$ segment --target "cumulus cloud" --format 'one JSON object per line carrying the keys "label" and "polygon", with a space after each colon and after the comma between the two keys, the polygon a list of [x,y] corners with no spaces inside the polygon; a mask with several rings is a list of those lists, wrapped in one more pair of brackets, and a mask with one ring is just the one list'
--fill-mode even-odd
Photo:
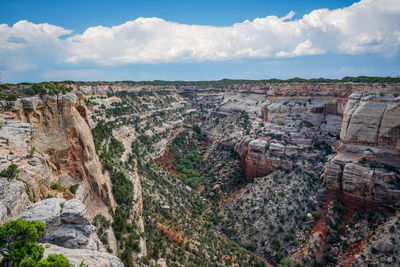
{"label": "cumulus cloud", "polygon": [[0,24],[0,68],[18,72],[31,70],[39,68],[46,64],[57,61],[60,54],[65,53],[64,41],[59,39],[62,36],[73,32],[69,30],[66,30],[61,27],[47,24],[35,24],[24,20],[16,23],[11,27],[5,24]]}
{"label": "cumulus cloud", "polygon": [[[71,64],[84,63],[104,65],[113,65],[143,63],[222,61],[244,58],[272,58],[306,56],[306,55],[379,53],[389,56],[395,55],[399,52],[400,42],[400,0],[363,0],[348,7],[333,10],[325,9],[315,10],[299,19],[293,20],[294,11],[283,17],[269,16],[239,23],[226,27],[180,24],[157,18],[141,18],[111,27],[98,26],[86,29],[83,33],[71,35],[72,32],[61,27],[47,24],[34,24],[23,20],[10,27],[4,24],[0,25],[0,63],[14,69],[33,68],[38,63],[31,57],[40,61],[46,60],[63,64]],[[21,55],[26,57],[26,66],[21,66]],[[14,65],[11,61],[16,58],[19,63]],[[65,35],[70,35],[68,38],[59,38]]]}

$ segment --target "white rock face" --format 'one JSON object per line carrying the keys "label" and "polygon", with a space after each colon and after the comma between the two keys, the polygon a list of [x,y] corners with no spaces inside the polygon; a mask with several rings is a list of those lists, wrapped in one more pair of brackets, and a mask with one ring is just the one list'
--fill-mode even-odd
{"label": "white rock face", "polygon": [[33,128],[31,124],[13,120],[8,120],[6,121],[0,122],[3,125],[0,128],[0,134],[1,138],[0,146],[8,147],[16,149],[26,150],[28,148],[27,143],[29,139],[32,132]]}
{"label": "white rock face", "polygon": [[9,181],[5,178],[0,178],[0,224],[1,224],[11,219],[17,215],[25,206],[30,204],[29,198],[25,191],[25,187],[23,182],[15,180]]}
{"label": "white rock face", "polygon": [[389,97],[386,95],[353,93],[349,98],[345,110],[340,135],[341,141],[339,147],[339,153],[326,164],[324,174],[328,187],[337,189],[341,189],[348,194],[356,197],[374,201],[388,205],[392,205],[398,201],[398,187],[396,183],[400,176],[396,171],[391,171],[398,169],[400,165],[400,102],[398,98]]}
{"label": "white rock face", "polygon": [[96,234],[96,228],[91,224],[85,207],[81,201],[77,199],[73,199],[69,201],[61,198],[52,198],[37,202],[25,208],[18,217],[28,220],[34,220],[43,221],[46,225],[46,233],[38,240],[41,242],[45,242],[65,247],[74,249],[78,248],[99,251],[104,251],[104,249]]}
{"label": "white rock face", "polygon": [[51,199],[46,199],[35,203],[31,205],[24,208],[19,216],[21,218],[27,220],[33,221],[35,220],[44,222],[46,226],[46,232],[51,229],[55,225],[60,223],[61,203],[65,203],[66,199],[53,198],[49,198]]}
{"label": "white rock face", "polygon": [[85,249],[71,249],[51,244],[43,244],[45,250],[44,254],[44,258],[48,257],[49,254],[62,254],[68,259],[71,266],[76,267],[80,266],[82,262],[90,267],[124,267],[123,263],[115,256],[106,252],[102,252]]}
{"label": "white rock face", "polygon": [[67,223],[84,224],[90,224],[90,222],[88,218],[88,214],[86,208],[80,200],[76,199],[72,199],[72,200],[66,202],[62,210],[61,215],[61,219],[62,221]]}

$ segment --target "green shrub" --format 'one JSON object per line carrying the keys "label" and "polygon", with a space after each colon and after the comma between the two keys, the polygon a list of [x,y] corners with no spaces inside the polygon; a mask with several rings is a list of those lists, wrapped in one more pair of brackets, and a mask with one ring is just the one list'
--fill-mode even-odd
{"label": "green shrub", "polygon": [[51,267],[49,266],[65,267],[70,266],[68,261],[64,256],[53,254],[49,255],[48,258],[41,260],[43,256],[44,250],[43,246],[37,243],[37,239],[45,233],[45,224],[40,221],[28,221],[21,219],[7,222],[4,225],[0,226],[0,251],[5,252],[0,262],[0,266],[10,266],[33,267],[39,266],[40,267]]}
{"label": "green shrub", "polygon": [[116,201],[119,205],[124,205],[130,207],[132,207],[133,197],[133,185],[132,183],[126,176],[123,172],[115,172],[110,175],[110,176],[112,183],[112,189],[113,195]]}
{"label": "green shrub", "polygon": [[290,267],[292,262],[293,264],[294,262],[294,261],[288,257],[284,257],[286,258],[282,258],[277,266],[278,267]]}
{"label": "green shrub", "polygon": [[60,184],[52,182],[50,186],[51,189],[59,191],[63,191],[67,190],[67,188],[63,186],[60,185]]}
{"label": "green shrub", "polygon": [[49,256],[45,259],[41,260],[35,265],[26,265],[22,264],[22,266],[31,267],[35,266],[40,267],[70,267],[69,260],[62,255],[60,254],[49,254]]}
{"label": "green shrub", "polygon": [[17,165],[13,163],[12,163],[6,168],[8,169],[4,169],[0,172],[0,176],[3,177],[7,178],[7,180],[11,180],[16,179],[18,178],[18,174],[20,171],[18,169]]}
{"label": "green shrub", "polygon": [[359,163],[362,164],[366,164],[367,162],[367,160],[364,156],[360,161],[359,159]]}
{"label": "green shrub", "polygon": [[79,186],[79,184],[75,184],[73,185],[72,185],[69,187],[69,191],[73,194],[75,195]]}
{"label": "green shrub", "polygon": [[28,153],[27,156],[28,158],[32,158],[35,152],[35,147],[32,147],[29,151],[28,149]]}
{"label": "green shrub", "polygon": [[378,164],[377,163],[376,161],[371,161],[369,164],[370,167],[372,168],[376,168]]}

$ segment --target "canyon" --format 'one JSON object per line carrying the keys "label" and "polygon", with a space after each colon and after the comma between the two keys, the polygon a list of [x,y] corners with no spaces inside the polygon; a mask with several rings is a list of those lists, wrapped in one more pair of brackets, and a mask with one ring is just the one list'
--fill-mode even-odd
{"label": "canyon", "polygon": [[208,85],[143,84],[126,82],[63,82],[53,84],[65,92],[56,94],[26,95],[28,84],[10,85],[11,90],[19,93],[16,100],[0,100],[0,171],[14,164],[19,168],[18,179],[0,178],[0,224],[18,218],[44,221],[47,231],[39,242],[45,244],[45,254],[58,253],[65,255],[73,266],[83,263],[93,266],[203,266],[210,264],[221,266],[254,266],[275,265],[286,258],[301,266],[371,266],[395,266],[400,264],[400,219],[400,83],[237,83],[233,81],[226,86]]}

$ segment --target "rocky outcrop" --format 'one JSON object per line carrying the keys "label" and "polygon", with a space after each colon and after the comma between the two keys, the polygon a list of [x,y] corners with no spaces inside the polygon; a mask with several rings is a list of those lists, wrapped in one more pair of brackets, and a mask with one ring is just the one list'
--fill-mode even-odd
{"label": "rocky outcrop", "polygon": [[43,221],[46,226],[46,231],[44,235],[39,238],[39,242],[55,244],[63,247],[75,249],[76,248],[93,250],[98,251],[104,251],[104,249],[96,234],[96,229],[90,222],[85,206],[79,200],[75,199],[67,201],[61,198],[49,198],[51,199],[42,200],[24,208],[19,215],[20,218],[27,220],[34,220]]}
{"label": "rocky outcrop", "polygon": [[29,143],[35,131],[34,128],[31,124],[15,120],[6,120],[0,119],[0,170],[5,169],[12,163],[16,164],[20,172],[18,175],[20,179],[26,183],[27,191],[34,200],[44,199],[47,195],[49,191],[49,186],[52,174],[47,161],[43,156],[38,153],[35,153],[28,157]]}
{"label": "rocky outcrop", "polygon": [[345,110],[341,132],[341,140],[343,144],[362,145],[383,148],[400,151],[400,97],[373,95],[365,95],[357,93],[351,95]]}
{"label": "rocky outcrop", "polygon": [[243,93],[248,93],[267,94],[273,96],[305,96],[328,97],[333,97],[346,98],[354,92],[377,93],[385,93],[387,94],[398,93],[398,84],[366,83],[283,83],[265,84],[259,83],[261,84],[241,84],[229,85],[228,89],[234,92]]}
{"label": "rocky outcrop", "polygon": [[173,89],[173,86],[167,87],[169,86],[160,86],[146,85],[134,84],[127,82],[82,82],[80,83],[76,83],[68,85],[73,88],[77,91],[81,92],[86,95],[106,95],[112,93],[123,91],[129,91],[138,92],[144,89],[150,90],[155,89],[161,89],[166,90]]}
{"label": "rocky outcrop", "polygon": [[77,199],[67,201],[61,198],[52,198],[40,201],[25,207],[18,217],[27,220],[35,220],[44,222],[46,226],[46,231],[44,235],[39,238],[39,242],[44,244],[45,252],[44,257],[55,253],[64,255],[70,262],[71,266],[79,266],[83,262],[89,266],[96,266],[118,267],[123,265],[117,257],[106,252],[96,234],[96,229],[90,222],[87,211],[82,202]]}
{"label": "rocky outcrop", "polygon": [[83,100],[83,94],[79,92],[77,94],[73,93],[69,93],[65,95],[27,98],[22,99],[26,120],[34,126],[35,131],[32,137],[32,144],[41,155],[45,156],[51,167],[52,172],[56,175],[55,182],[67,187],[77,183],[86,190],[81,190],[78,196],[87,206],[94,205],[99,205],[98,201],[102,202],[104,206],[114,205],[114,201],[111,193],[111,184],[109,178],[101,172],[101,165],[96,154]]}
{"label": "rocky outcrop", "polygon": [[5,120],[0,118],[0,164],[8,164],[9,161],[15,160],[22,157],[26,155],[28,148],[28,143],[34,131],[32,125],[28,123],[23,122],[14,120]]}
{"label": "rocky outcrop", "polygon": [[345,100],[340,98],[292,97],[270,97],[262,104],[259,122],[252,127],[259,137],[258,139],[245,137],[235,144],[235,151],[239,154],[242,159],[242,165],[248,178],[260,177],[278,169],[279,168],[292,169],[294,165],[301,165],[302,168],[316,168],[307,162],[315,161],[318,157],[318,150],[314,151],[313,146],[315,142],[325,142],[335,147],[338,146],[338,139],[344,106]]}
{"label": "rocky outcrop", "polygon": [[23,182],[15,180],[9,181],[5,178],[0,178],[0,225],[18,215],[19,212],[27,205],[31,203],[26,193],[25,186]]}
{"label": "rocky outcrop", "polygon": [[344,113],[343,122],[341,127],[339,152],[325,165],[324,176],[328,187],[335,189],[342,190],[347,194],[360,198],[377,202],[389,205],[400,203],[400,106],[400,98],[393,95],[353,93],[349,98]]}
{"label": "rocky outcrop", "polygon": [[[82,93],[78,91],[75,93],[61,94],[54,96],[48,95],[23,98],[11,103],[12,107],[1,113],[0,125],[0,170],[7,168],[9,164],[15,163],[20,171],[18,175],[25,184],[26,190],[30,198],[37,201],[44,199],[50,195],[71,199],[75,197],[82,201],[88,209],[90,219],[99,213],[112,220],[108,207],[116,205],[111,192],[111,183],[107,174],[103,174],[101,165],[96,153]],[[110,246],[113,251],[117,251],[115,238],[111,230],[109,236]],[[68,189],[73,185],[78,187],[74,196]],[[52,183],[60,185],[63,190],[51,187]]]}
{"label": "rocky outcrop", "polygon": [[268,142],[264,140],[254,139],[244,137],[241,141],[237,143],[235,147],[235,151],[241,156],[242,160],[242,166],[245,171],[247,179],[251,179],[257,177],[261,177],[281,167],[289,169],[293,168],[292,167],[292,163],[279,157],[285,155],[285,147],[280,144]]}

